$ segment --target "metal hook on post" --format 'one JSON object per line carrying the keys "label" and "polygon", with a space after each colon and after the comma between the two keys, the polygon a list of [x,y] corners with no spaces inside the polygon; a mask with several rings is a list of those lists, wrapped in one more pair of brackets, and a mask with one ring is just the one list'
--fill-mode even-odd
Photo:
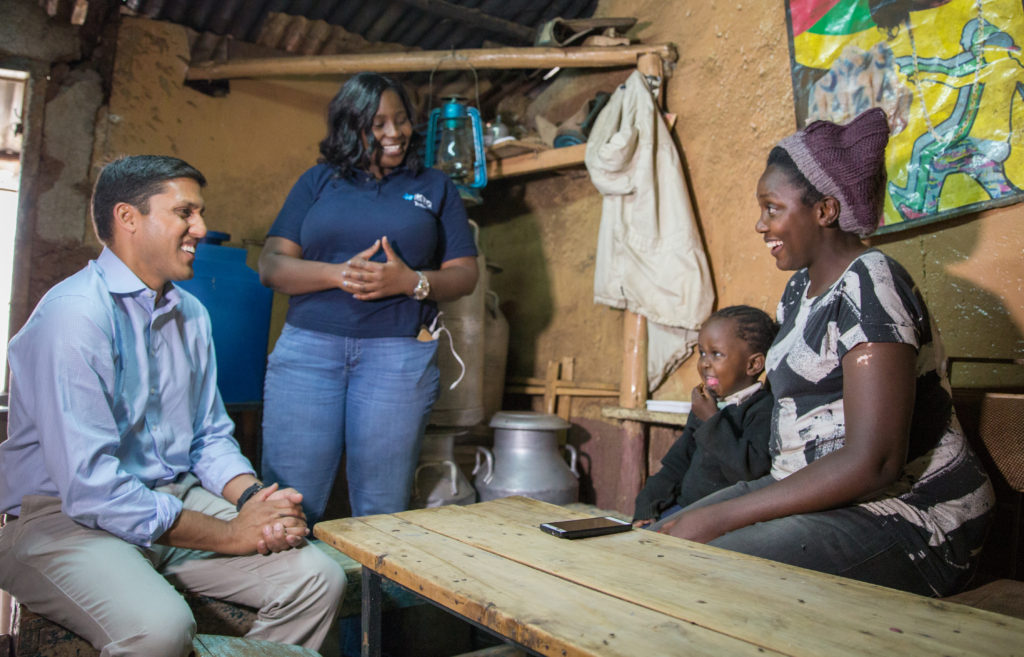
{"label": "metal hook on post", "polygon": [[659,55],[652,53],[646,53],[638,56],[637,69],[644,77],[645,82],[655,101],[655,104],[660,107],[661,103],[661,94],[664,77],[664,72],[663,61]]}

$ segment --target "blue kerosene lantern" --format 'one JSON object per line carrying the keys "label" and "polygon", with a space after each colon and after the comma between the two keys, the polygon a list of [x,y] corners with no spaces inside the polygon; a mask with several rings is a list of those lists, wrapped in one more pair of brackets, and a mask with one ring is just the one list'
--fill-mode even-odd
{"label": "blue kerosene lantern", "polygon": [[442,106],[431,111],[428,124],[426,143],[426,166],[437,166],[449,176],[457,186],[471,188],[481,188],[486,185],[487,179],[482,126],[479,111],[475,108],[464,105],[459,97],[450,97]]}

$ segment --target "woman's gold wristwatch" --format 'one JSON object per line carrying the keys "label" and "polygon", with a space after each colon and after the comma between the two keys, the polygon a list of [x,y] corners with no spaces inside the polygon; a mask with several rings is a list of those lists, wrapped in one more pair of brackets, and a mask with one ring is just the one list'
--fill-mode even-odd
{"label": "woman's gold wristwatch", "polygon": [[428,297],[431,287],[428,279],[422,271],[417,271],[416,274],[420,278],[411,295],[414,299],[422,301]]}

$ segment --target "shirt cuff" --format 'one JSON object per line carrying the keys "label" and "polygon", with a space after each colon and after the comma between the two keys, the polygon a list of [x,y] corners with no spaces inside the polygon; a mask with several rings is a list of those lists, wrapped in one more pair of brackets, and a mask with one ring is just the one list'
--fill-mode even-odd
{"label": "shirt cuff", "polygon": [[[248,460],[239,453],[236,458],[222,457],[215,472],[206,471],[196,468],[194,472],[201,482],[204,488],[217,495],[221,496],[225,487],[231,480],[240,475],[247,474],[255,475],[255,471]],[[224,460],[230,461],[224,464]]]}

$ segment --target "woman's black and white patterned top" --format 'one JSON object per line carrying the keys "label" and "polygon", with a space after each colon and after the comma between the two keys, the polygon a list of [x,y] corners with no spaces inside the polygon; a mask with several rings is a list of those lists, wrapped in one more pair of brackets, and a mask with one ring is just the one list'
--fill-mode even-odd
{"label": "woman's black and white patterned top", "polygon": [[778,308],[779,333],[767,356],[767,376],[776,401],[772,416],[772,476],[779,480],[843,446],[845,438],[842,359],[853,347],[864,342],[906,343],[917,349],[917,384],[907,463],[900,478],[883,493],[858,507],[878,517],[912,524],[916,530],[907,551],[913,557],[938,547],[950,564],[967,564],[971,551],[980,547],[994,495],[987,478],[968,446],[952,410],[943,350],[927,309],[909,274],[894,260],[872,248],[854,260],[841,277],[823,294],[809,299],[806,292],[810,280],[806,269],[797,272],[790,280]]}

